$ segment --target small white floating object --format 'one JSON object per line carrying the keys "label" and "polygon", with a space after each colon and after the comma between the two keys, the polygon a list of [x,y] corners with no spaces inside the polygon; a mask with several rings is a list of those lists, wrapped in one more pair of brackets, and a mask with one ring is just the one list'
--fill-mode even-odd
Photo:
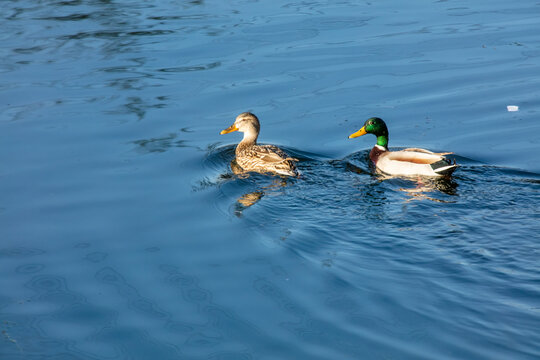
{"label": "small white floating object", "polygon": [[511,112],[517,111],[519,110],[519,106],[513,105],[508,105],[507,108],[508,111]]}

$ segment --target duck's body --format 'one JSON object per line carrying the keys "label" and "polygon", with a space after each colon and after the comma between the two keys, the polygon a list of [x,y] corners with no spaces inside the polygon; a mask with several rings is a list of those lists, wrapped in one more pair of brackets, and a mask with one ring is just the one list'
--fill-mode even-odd
{"label": "duck's body", "polygon": [[378,170],[390,175],[403,176],[433,176],[438,177],[451,175],[458,166],[445,157],[448,153],[435,153],[428,150],[417,148],[410,148],[399,151],[388,151],[388,131],[386,125],[382,119],[378,118],[370,118],[365,123],[363,127],[358,131],[350,135],[349,138],[357,137],[369,133],[371,133],[377,136],[377,143],[370,152],[370,159]]}
{"label": "duck's body", "polygon": [[390,151],[377,145],[370,151],[370,158],[376,167],[378,169],[386,174],[402,176],[440,176],[449,175],[455,170],[457,166],[444,157],[445,153],[434,153],[427,150],[414,148],[397,151]]}
{"label": "duck's body", "polygon": [[294,163],[297,159],[290,157],[281,149],[273,145],[258,145],[257,140],[260,129],[260,125],[257,117],[253,114],[247,112],[239,115],[236,119],[233,125],[221,132],[221,135],[235,131],[239,131],[244,133],[243,139],[237,146],[235,152],[237,165],[241,167],[243,171],[249,172],[252,171],[262,173],[272,173],[289,176],[298,176],[298,172]]}
{"label": "duck's body", "polygon": [[237,164],[246,171],[254,171],[263,173],[267,172],[271,172],[282,175],[293,176],[297,176],[298,174],[293,161],[296,161],[296,159],[289,157],[286,153],[276,146],[270,145],[245,144],[239,143],[235,151]]}

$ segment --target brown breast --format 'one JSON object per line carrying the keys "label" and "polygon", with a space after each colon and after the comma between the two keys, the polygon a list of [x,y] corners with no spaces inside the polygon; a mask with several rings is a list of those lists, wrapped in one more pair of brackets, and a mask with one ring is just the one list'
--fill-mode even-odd
{"label": "brown breast", "polygon": [[377,146],[374,146],[371,151],[369,156],[370,156],[371,161],[375,164],[377,163],[379,156],[383,153],[387,151]]}

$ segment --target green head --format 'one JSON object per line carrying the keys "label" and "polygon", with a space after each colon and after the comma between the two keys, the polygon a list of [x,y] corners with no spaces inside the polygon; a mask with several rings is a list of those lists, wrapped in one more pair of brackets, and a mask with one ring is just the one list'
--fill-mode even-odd
{"label": "green head", "polygon": [[388,147],[388,130],[386,125],[384,121],[377,117],[373,117],[366,120],[362,128],[356,132],[350,135],[349,138],[355,138],[367,134],[374,134],[377,138],[377,145],[382,146],[386,148]]}

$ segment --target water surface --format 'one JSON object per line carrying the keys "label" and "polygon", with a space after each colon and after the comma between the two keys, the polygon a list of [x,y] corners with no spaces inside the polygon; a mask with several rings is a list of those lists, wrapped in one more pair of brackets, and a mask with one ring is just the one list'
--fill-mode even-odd
{"label": "water surface", "polygon": [[[1,18],[0,53],[0,238],[0,354],[2,359],[72,358],[77,359],[532,359],[540,357],[539,313],[540,153],[539,133],[540,27],[537,2],[467,1],[399,2],[176,1],[135,3],[126,1],[4,1]],[[384,178],[374,172],[367,159],[374,137],[346,138],[372,116],[384,117],[390,127],[390,147],[418,147],[451,152],[461,166],[450,180]],[[240,134],[218,135],[244,110],[256,113],[262,122],[261,142],[278,144],[299,160],[300,178],[233,174],[230,165]],[[519,105],[519,112],[507,112],[507,105]]]}

